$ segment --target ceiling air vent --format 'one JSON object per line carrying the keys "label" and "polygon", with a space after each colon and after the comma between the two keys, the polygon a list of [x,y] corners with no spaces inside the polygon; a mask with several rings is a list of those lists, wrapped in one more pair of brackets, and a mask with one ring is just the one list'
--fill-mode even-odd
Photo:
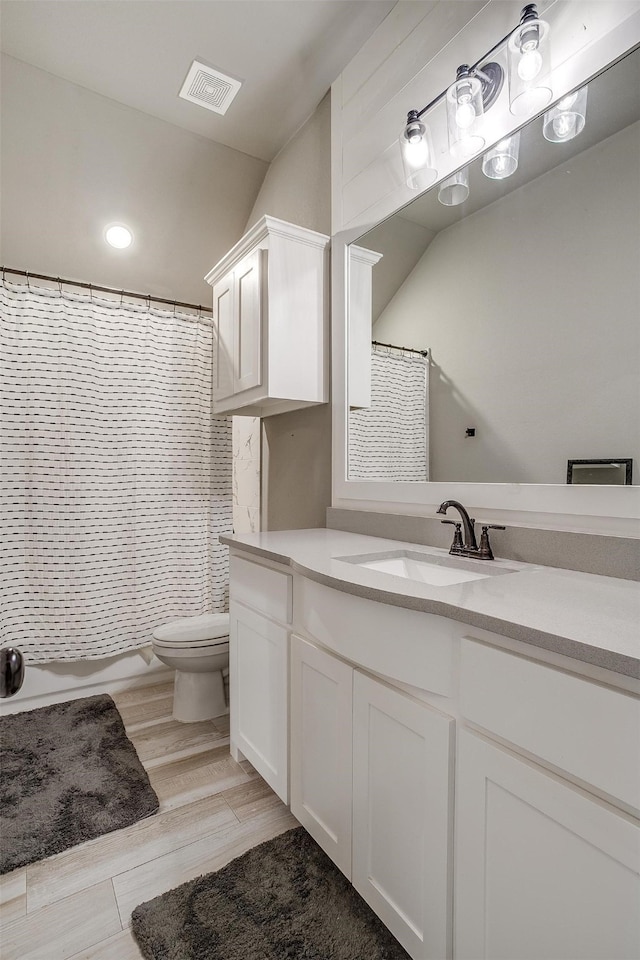
{"label": "ceiling air vent", "polygon": [[224,74],[215,68],[194,59],[179,94],[180,97],[219,114],[224,115],[242,85],[242,80]]}

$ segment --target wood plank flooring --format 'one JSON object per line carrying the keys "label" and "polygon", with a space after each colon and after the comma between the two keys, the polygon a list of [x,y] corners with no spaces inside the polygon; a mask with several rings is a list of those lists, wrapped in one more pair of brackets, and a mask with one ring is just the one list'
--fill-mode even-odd
{"label": "wood plank flooring", "polygon": [[197,724],[181,724],[171,719],[172,685],[164,683],[112,695],[161,803],[158,815],[81,845],[0,878],[0,955],[3,960],[141,960],[141,955],[129,928],[132,910],[138,905],[190,879],[219,868],[252,847],[298,824],[288,810],[246,761],[238,765],[229,754],[228,716]]}

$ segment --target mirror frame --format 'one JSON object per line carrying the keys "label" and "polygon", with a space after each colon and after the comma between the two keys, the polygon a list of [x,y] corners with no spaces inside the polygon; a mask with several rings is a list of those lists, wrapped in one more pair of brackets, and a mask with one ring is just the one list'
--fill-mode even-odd
{"label": "mirror frame", "polygon": [[[332,238],[332,507],[405,515],[429,516],[444,499],[458,499],[480,520],[498,521],[512,525],[625,537],[640,537],[640,486],[448,482],[356,481],[348,479],[348,417],[347,394],[348,359],[348,298],[347,283],[349,246],[379,224],[375,222],[339,231]],[[594,54],[587,73],[574,81],[575,86],[586,84],[632,51],[636,44],[630,46],[619,50],[608,49],[609,56],[604,62]],[[449,174],[445,172],[429,189],[434,190]],[[386,219],[403,207],[388,211]],[[513,132],[524,124],[513,123]]]}

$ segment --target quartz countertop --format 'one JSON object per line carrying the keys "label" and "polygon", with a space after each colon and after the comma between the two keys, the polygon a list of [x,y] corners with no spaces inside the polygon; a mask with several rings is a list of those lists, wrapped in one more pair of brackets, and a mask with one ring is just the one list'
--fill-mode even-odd
{"label": "quartz countertop", "polygon": [[[220,537],[221,542],[237,550],[288,566],[294,572],[332,588],[368,599],[446,617],[634,678],[640,678],[640,584],[633,581],[509,561],[497,561],[515,572],[458,584],[435,586],[356,565],[338,558],[405,550],[428,557],[447,557],[447,551],[433,547],[321,528],[307,530],[277,531]],[[492,561],[471,561],[478,565]]]}

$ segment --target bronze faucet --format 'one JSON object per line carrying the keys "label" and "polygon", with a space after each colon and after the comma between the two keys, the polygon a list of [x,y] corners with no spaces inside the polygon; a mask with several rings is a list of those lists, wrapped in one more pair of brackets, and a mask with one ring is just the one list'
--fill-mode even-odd
{"label": "bronze faucet", "polygon": [[[475,534],[475,519],[470,517],[466,509],[460,502],[452,500],[442,502],[436,512],[445,515],[449,507],[453,507],[460,513],[461,521],[443,520],[442,523],[453,524],[455,528],[453,542],[449,551],[450,555],[469,557],[485,560],[493,560],[494,557],[489,540],[489,529],[505,530],[505,526],[489,524],[482,526],[482,531],[479,548],[478,547]],[[464,530],[464,540],[462,536],[461,526]]]}

